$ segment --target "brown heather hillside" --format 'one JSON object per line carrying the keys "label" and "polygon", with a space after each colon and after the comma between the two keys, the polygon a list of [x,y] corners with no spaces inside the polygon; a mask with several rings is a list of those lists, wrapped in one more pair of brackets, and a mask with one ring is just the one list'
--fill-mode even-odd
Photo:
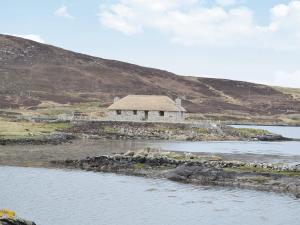
{"label": "brown heather hillside", "polygon": [[300,114],[300,101],[285,89],[275,88],[269,86],[237,81],[218,79],[179,76],[169,72],[157,69],[143,67],[118,61],[99,58],[73,52],[52,46],[43,44],[20,38],[6,35],[0,35],[0,108],[37,106],[44,101],[51,101],[59,103],[73,103],[93,101],[98,101],[105,105],[110,104],[114,96],[124,96],[130,94],[152,94],[167,95],[173,98],[177,96],[185,96],[183,103],[189,112],[224,114],[268,115],[291,114]]}

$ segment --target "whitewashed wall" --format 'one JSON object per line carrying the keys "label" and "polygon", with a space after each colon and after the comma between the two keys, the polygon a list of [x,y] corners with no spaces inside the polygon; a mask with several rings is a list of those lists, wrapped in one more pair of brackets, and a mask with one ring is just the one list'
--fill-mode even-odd
{"label": "whitewashed wall", "polygon": [[110,120],[117,121],[151,121],[156,122],[154,121],[160,122],[164,122],[164,121],[168,122],[172,122],[183,121],[185,116],[183,112],[164,112],[164,116],[160,116],[159,111],[149,111],[148,114],[148,118],[149,119],[145,120],[145,111],[137,111],[137,115],[134,115],[133,111],[129,111],[122,110],[120,115],[119,116],[115,110],[108,112],[108,117]]}

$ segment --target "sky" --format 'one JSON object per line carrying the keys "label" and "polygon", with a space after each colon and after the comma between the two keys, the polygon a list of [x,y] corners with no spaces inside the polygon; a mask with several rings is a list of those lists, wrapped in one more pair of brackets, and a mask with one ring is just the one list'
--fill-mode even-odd
{"label": "sky", "polygon": [[0,33],[14,35],[61,47],[67,49],[103,58],[113,59],[166,70],[182,75],[212,77],[247,81],[266,84],[300,88],[300,0],[84,0],[51,0],[46,1],[34,0],[0,0]]}

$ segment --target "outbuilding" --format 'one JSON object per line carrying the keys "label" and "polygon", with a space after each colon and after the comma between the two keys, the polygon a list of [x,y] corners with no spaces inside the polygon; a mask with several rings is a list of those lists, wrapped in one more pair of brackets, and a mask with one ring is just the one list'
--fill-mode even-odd
{"label": "outbuilding", "polygon": [[176,122],[184,120],[186,110],[181,106],[181,100],[182,99],[178,98],[174,101],[170,98],[166,96],[154,95],[129,95],[120,99],[117,97],[115,97],[114,102],[111,106],[108,107],[108,115],[110,120],[119,121],[137,121],[170,122]]}

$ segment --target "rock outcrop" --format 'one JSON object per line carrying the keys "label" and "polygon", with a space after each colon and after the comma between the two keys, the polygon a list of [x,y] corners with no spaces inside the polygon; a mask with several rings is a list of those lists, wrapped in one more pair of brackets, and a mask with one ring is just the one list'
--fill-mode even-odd
{"label": "rock outcrop", "polygon": [[22,219],[16,218],[0,218],[0,225],[37,225],[34,222],[28,221]]}
{"label": "rock outcrop", "polygon": [[300,198],[300,165],[295,165],[291,166],[285,165],[258,164],[254,163],[234,162],[224,161],[220,158],[216,156],[205,158],[200,157],[189,153],[185,154],[179,154],[171,152],[162,152],[149,149],[136,152],[130,151],[124,154],[115,154],[111,156],[106,155],[78,160],[55,161],[53,163],[59,166],[70,168],[75,168],[100,172],[112,172],[125,174],[159,178],[166,178],[174,181],[205,185],[214,185],[240,187],[260,190],[291,193]]}

